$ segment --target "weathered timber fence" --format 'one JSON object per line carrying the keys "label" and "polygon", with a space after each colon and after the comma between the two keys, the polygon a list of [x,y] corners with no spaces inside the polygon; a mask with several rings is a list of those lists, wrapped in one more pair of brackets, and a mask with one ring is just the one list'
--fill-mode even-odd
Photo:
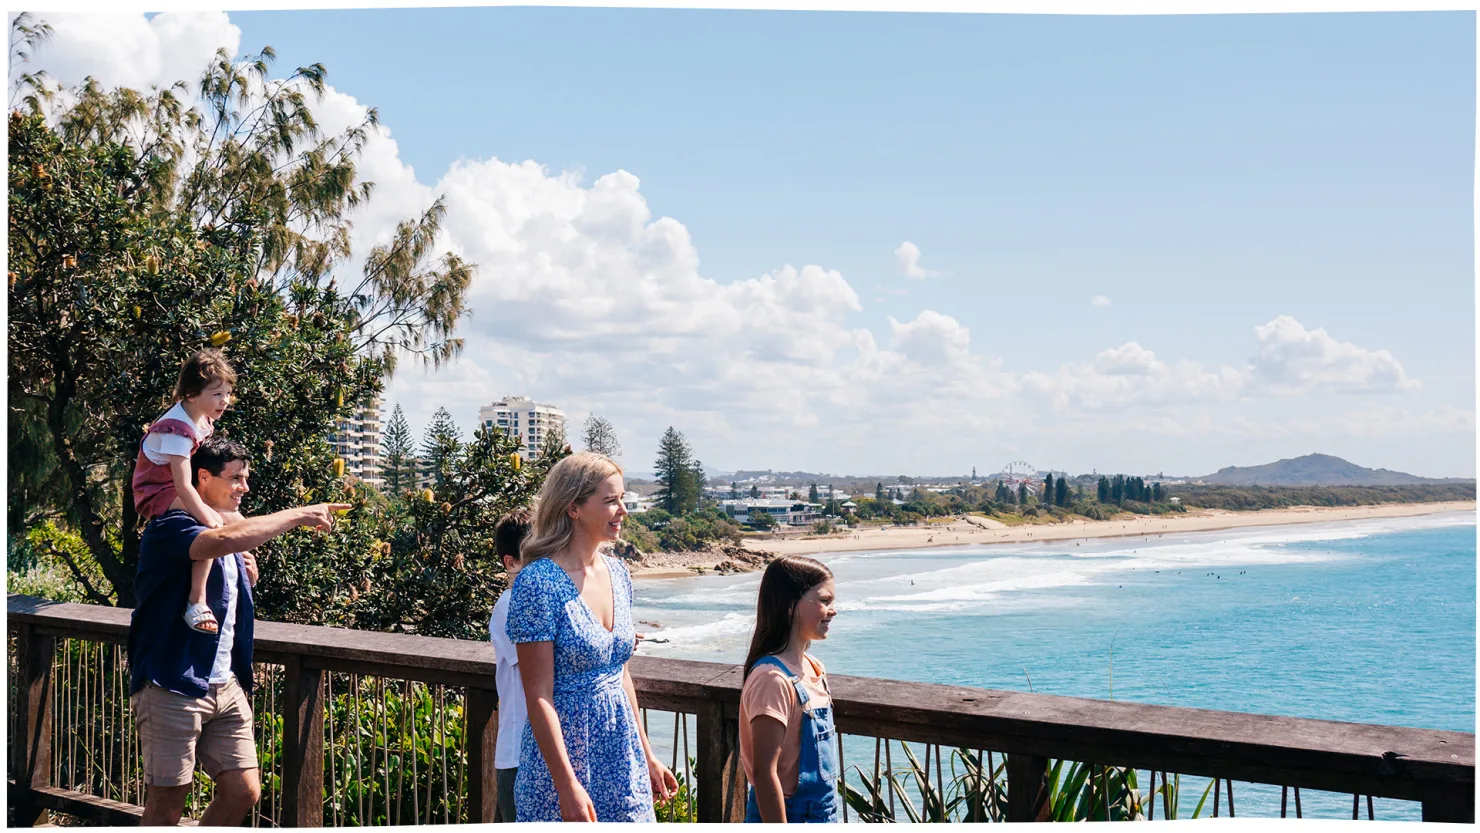
{"label": "weathered timber fence", "polygon": [[[1298,813],[1300,788],[1352,794],[1354,818],[1363,796],[1396,799],[1420,802],[1423,821],[1474,822],[1474,734],[1135,704],[834,675],[831,682],[841,734],[926,744],[926,779],[933,745],[937,774],[945,747],[1005,753],[1006,786],[1002,820],[1029,821],[1047,819],[1051,760],[1080,761],[1146,770],[1166,778],[1168,773],[1219,779],[1228,787],[1227,810],[1232,815],[1232,779],[1293,788]],[[256,629],[258,735],[264,758],[264,806],[252,819],[256,825],[303,826],[494,821],[496,804],[493,753],[497,730],[493,648],[488,643],[261,622]],[[13,824],[32,824],[48,810],[115,824],[137,823],[143,789],[128,786],[132,731],[121,659],[131,611],[12,596],[8,605],[11,663],[10,806]],[[683,716],[672,747],[688,758],[688,716],[695,718],[693,817],[700,821],[740,821],[746,786],[736,757],[740,670],[732,665],[638,656],[630,664],[641,706]],[[62,689],[90,705],[83,721],[56,714]],[[89,760],[65,768],[52,752],[60,744]],[[375,691],[369,706],[361,706],[361,691]],[[1223,792],[1211,783],[1216,808]]]}

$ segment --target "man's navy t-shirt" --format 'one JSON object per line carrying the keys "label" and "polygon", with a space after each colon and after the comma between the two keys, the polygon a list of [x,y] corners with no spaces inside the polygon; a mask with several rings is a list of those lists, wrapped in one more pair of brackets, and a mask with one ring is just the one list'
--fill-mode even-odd
{"label": "man's navy t-shirt", "polygon": [[[137,605],[132,615],[128,646],[132,694],[151,682],[177,694],[192,697],[204,697],[221,635],[193,632],[182,617],[188,601],[191,566],[190,549],[196,536],[207,529],[185,510],[171,510],[150,521],[141,537],[135,587]],[[253,599],[241,554],[232,554],[237,570],[234,640],[231,651],[231,670],[244,690],[251,692],[254,609]],[[205,599],[219,622],[224,622],[227,606],[221,558],[212,562]]]}

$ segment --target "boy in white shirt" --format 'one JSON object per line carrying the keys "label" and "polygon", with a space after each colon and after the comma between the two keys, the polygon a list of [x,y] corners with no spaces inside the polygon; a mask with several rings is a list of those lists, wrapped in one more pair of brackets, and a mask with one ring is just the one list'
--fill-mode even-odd
{"label": "boy in white shirt", "polygon": [[[498,697],[498,729],[495,756],[497,798],[500,821],[513,823],[515,818],[514,788],[518,770],[522,730],[527,717],[525,700],[515,647],[506,634],[507,619],[511,593],[506,589],[497,601],[492,612],[489,625],[490,637],[496,652],[496,686]],[[510,587],[520,568],[520,545],[532,527],[532,517],[527,509],[519,509],[503,517],[495,527],[495,550],[505,569]]]}

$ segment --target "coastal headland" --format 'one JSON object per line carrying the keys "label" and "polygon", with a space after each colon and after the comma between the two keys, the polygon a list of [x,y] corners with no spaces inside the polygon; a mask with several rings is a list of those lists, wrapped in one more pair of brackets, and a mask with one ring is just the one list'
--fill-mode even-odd
{"label": "coastal headland", "polygon": [[1406,517],[1476,510],[1476,501],[1437,502],[1335,507],[1298,507],[1240,512],[1212,509],[1196,509],[1170,515],[1131,515],[1100,521],[1086,519],[1054,523],[1022,523],[1011,526],[983,515],[958,516],[912,526],[871,526],[830,534],[784,533],[762,538],[746,538],[741,545],[696,552],[646,554],[633,567],[634,576],[651,579],[685,577],[701,573],[734,573],[759,569],[775,555],[823,555],[840,552],[917,549],[935,547],[1140,536],[1144,537],[1238,528]]}

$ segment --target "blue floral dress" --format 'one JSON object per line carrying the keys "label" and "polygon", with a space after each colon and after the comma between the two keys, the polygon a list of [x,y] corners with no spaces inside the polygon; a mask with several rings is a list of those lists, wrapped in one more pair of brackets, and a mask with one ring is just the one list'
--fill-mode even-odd
{"label": "blue floral dress", "polygon": [[[610,577],[613,599],[613,629],[609,633],[584,601],[570,577],[553,560],[540,559],[522,568],[513,583],[506,632],[512,643],[554,642],[553,704],[558,715],[568,757],[576,775],[589,795],[600,822],[655,822],[650,780],[637,723],[623,686],[623,669],[636,644],[631,611],[632,587],[629,573],[617,559],[603,555]],[[529,724],[524,725],[515,794],[517,822],[560,821],[559,796]]]}

